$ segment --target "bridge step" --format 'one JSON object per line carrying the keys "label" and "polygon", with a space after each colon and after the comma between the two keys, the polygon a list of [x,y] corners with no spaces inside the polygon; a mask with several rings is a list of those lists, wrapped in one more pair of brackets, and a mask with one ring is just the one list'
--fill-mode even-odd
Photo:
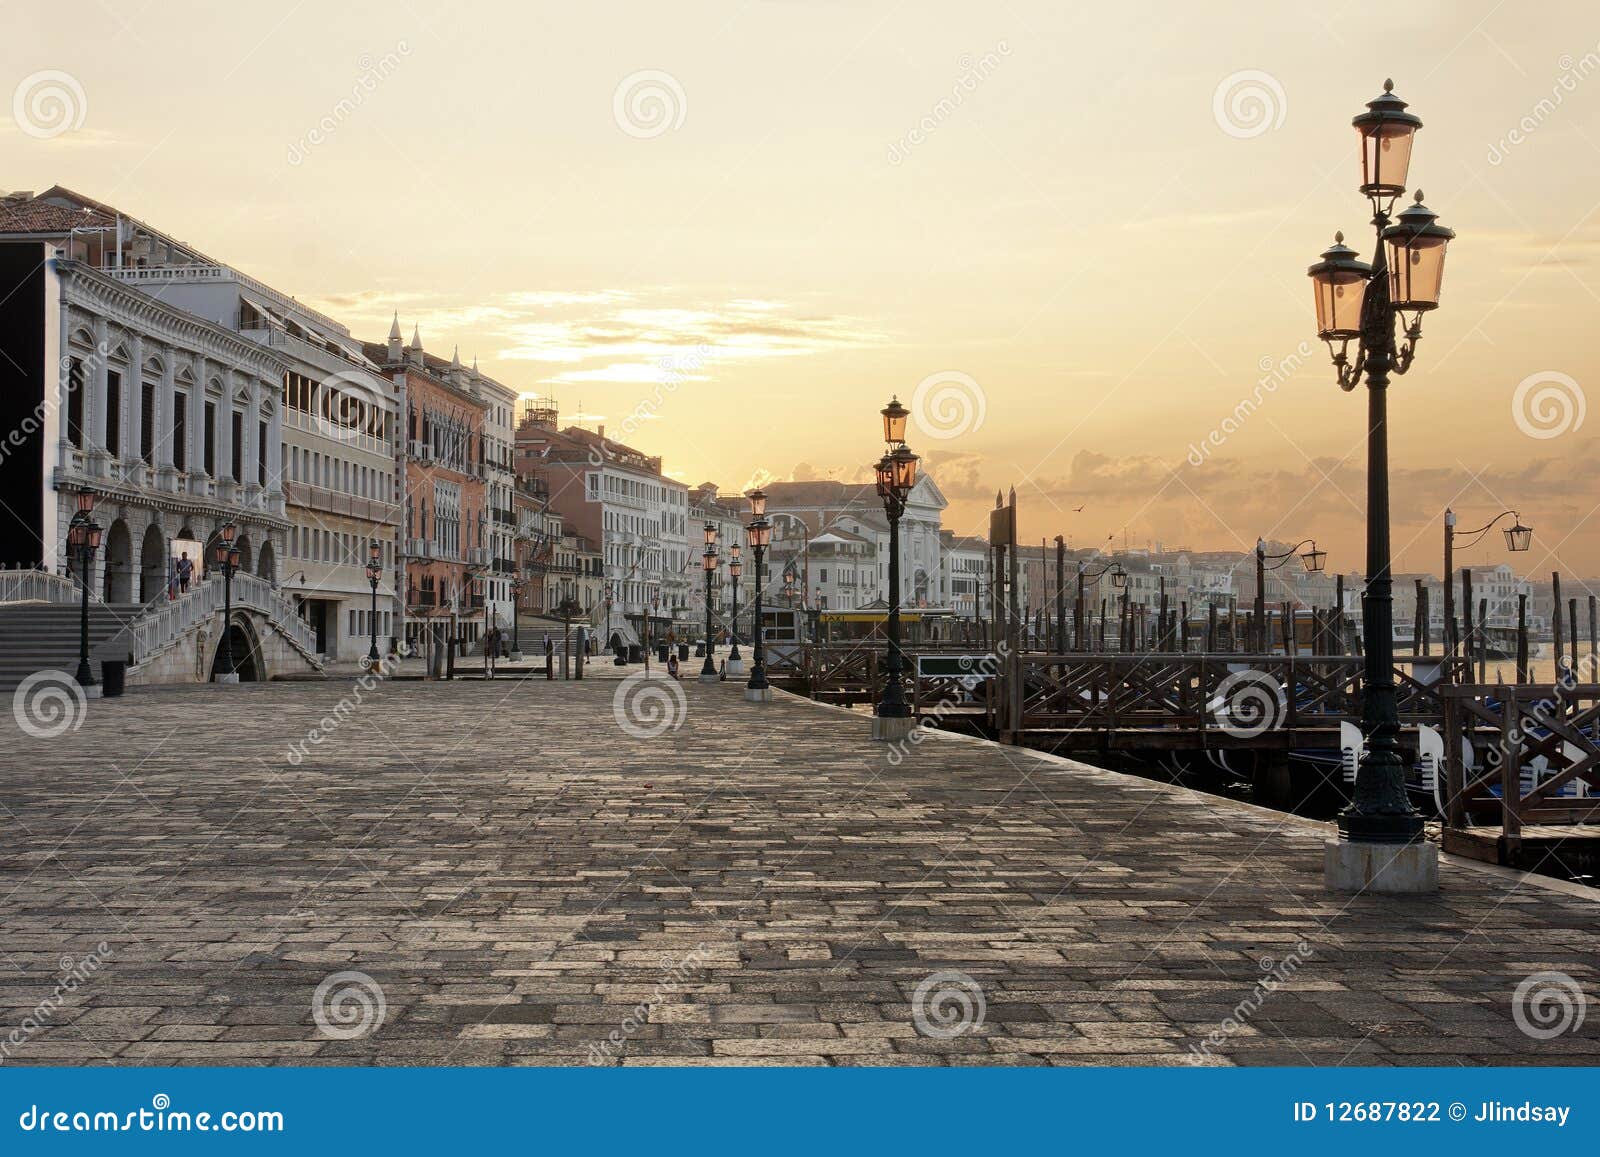
{"label": "bridge step", "polygon": [[[0,606],[0,692],[15,690],[29,675],[45,670],[75,671],[78,663],[80,632],[80,607],[63,604],[27,603]],[[136,604],[91,604],[89,610],[89,639],[91,652],[114,636],[141,613],[143,608]],[[98,659],[93,666],[98,677]]]}

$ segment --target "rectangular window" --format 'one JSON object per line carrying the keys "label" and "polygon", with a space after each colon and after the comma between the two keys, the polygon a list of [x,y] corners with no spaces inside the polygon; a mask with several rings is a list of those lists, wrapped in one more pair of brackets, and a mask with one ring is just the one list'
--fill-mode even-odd
{"label": "rectangular window", "polygon": [[188,401],[188,395],[182,392],[175,392],[174,396],[171,435],[173,464],[180,471],[187,470],[186,420]]}
{"label": "rectangular window", "polygon": [[268,423],[261,420],[258,424],[258,472],[258,484],[264,487],[267,485],[268,477],[269,446],[268,439]]}
{"label": "rectangular window", "polygon": [[144,382],[141,387],[140,408],[141,417],[140,434],[140,457],[147,464],[153,464],[155,437],[156,385]]}
{"label": "rectangular window", "polygon": [[230,470],[232,479],[237,483],[242,482],[243,472],[243,425],[244,417],[243,413],[234,409],[231,413],[231,457]]}
{"label": "rectangular window", "polygon": [[203,469],[207,475],[215,477],[216,425],[216,403],[208,400],[204,406]]}
{"label": "rectangular window", "polygon": [[67,420],[67,432],[70,443],[80,450],[84,448],[83,425],[84,401],[84,377],[82,361],[77,358],[71,358],[68,375]]}
{"label": "rectangular window", "polygon": [[105,447],[113,458],[121,458],[121,391],[122,382],[120,373],[114,370],[107,373],[106,397],[106,420]]}

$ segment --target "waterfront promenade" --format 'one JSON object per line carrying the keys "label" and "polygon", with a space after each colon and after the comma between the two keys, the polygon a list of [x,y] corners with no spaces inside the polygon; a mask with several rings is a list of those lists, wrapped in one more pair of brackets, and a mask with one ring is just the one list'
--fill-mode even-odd
{"label": "waterfront promenade", "polygon": [[[24,734],[7,718],[0,796],[0,1039],[5,1064],[1354,1064],[1600,1063],[1600,904],[1592,891],[1446,858],[1437,897],[1342,896],[1322,890],[1322,825],[1152,782],[944,734],[893,750],[867,739],[867,719],[782,695],[765,706],[744,702],[738,682],[651,688],[600,662],[586,681],[395,682],[358,693],[352,681],[151,689],[89,704],[78,728],[47,739]],[[1544,972],[1576,981],[1588,1018],[1545,1040],[1516,990]]]}

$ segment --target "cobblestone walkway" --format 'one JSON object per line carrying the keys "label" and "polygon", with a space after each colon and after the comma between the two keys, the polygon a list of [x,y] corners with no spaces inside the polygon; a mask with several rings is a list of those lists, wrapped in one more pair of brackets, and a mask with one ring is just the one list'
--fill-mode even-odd
{"label": "cobblestone walkway", "polygon": [[[587,682],[394,683],[359,694],[351,682],[149,690],[90,704],[79,728],[49,739],[25,735],[7,718],[0,795],[0,1055],[6,1063],[501,1064],[1295,1064],[1600,1062],[1600,1007],[1574,1027],[1583,1000],[1600,1002],[1600,903],[1513,875],[1449,862],[1438,898],[1338,897],[1321,891],[1321,826],[1153,783],[942,735],[893,752],[867,740],[867,720],[792,699],[747,705],[735,683],[648,688],[612,673]],[[1546,1000],[1513,995],[1539,972],[1533,983]]]}

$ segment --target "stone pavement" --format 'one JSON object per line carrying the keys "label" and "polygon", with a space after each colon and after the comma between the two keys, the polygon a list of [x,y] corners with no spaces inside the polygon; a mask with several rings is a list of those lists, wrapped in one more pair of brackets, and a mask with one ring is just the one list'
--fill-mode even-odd
{"label": "stone pavement", "polygon": [[1026,752],[938,734],[892,751],[867,739],[867,719],[786,697],[748,705],[736,685],[622,681],[595,681],[397,682],[362,691],[353,681],[138,690],[119,700],[90,702],[78,729],[40,739],[5,721],[0,797],[0,1064],[1185,1064],[1591,1063],[1600,1057],[1600,1001],[1600,906],[1586,890],[1449,861],[1437,899],[1329,896],[1320,886],[1322,825]]}

